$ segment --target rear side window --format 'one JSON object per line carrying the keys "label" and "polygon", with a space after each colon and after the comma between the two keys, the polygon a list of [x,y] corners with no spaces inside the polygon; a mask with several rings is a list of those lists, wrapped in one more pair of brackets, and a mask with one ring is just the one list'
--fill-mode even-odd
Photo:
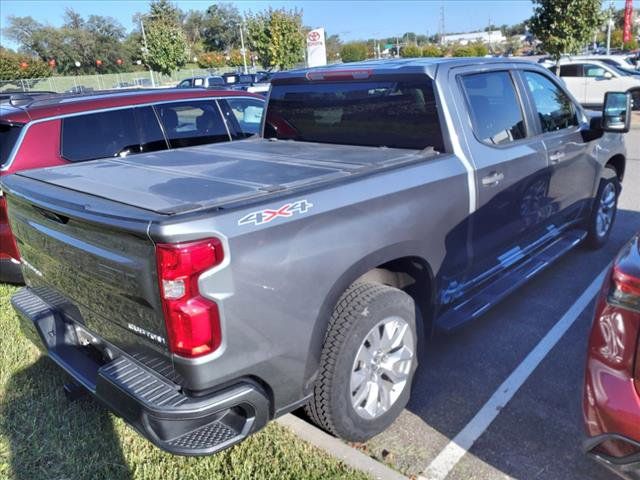
{"label": "rear side window", "polygon": [[0,167],[4,166],[8,160],[12,150],[16,143],[21,131],[22,126],[5,124],[6,123],[0,123]]}
{"label": "rear side window", "polygon": [[227,119],[233,127],[233,137],[237,139],[240,138],[245,138],[259,133],[264,107],[264,102],[251,98],[232,98],[224,100],[220,100],[220,104],[224,111]]}
{"label": "rear side window", "polygon": [[164,104],[155,106],[157,114],[163,126],[171,148],[178,148],[197,145],[221,142],[230,140],[227,130],[215,101],[210,100],[195,102],[181,102],[169,104]]}
{"label": "rear side window", "polygon": [[225,84],[224,79],[221,77],[209,77],[208,80],[208,87],[224,86]]}
{"label": "rear side window", "polygon": [[578,125],[578,119],[572,100],[557,85],[544,75],[530,71],[524,71],[523,74],[537,111],[543,132],[551,132]]}
{"label": "rear side window", "polygon": [[486,143],[496,145],[509,143],[526,137],[526,130],[522,111],[510,73],[502,71],[466,75],[462,77],[462,82],[467,98],[472,120],[474,131],[478,139]]}
{"label": "rear side window", "polygon": [[140,135],[140,153],[156,151],[165,150],[169,147],[164,136],[155,112],[152,107],[141,107],[136,109],[138,124]]}
{"label": "rear side window", "polygon": [[[582,77],[583,75],[582,64],[572,64],[568,65],[560,65],[560,77]],[[551,71],[555,71],[555,67],[551,67]]]}
{"label": "rear side window", "polygon": [[138,153],[140,146],[133,108],[68,117],[62,120],[62,157],[70,161],[82,161],[128,154],[133,153]]}
{"label": "rear side window", "polygon": [[415,149],[433,148],[443,152],[443,142],[432,81],[424,76],[414,81],[374,81],[279,85],[273,85],[268,105],[264,137],[323,143]]}

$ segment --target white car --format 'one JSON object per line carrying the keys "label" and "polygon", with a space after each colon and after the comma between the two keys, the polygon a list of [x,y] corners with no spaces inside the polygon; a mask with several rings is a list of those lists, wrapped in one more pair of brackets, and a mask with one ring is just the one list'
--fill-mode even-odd
{"label": "white car", "polygon": [[[588,107],[600,108],[603,103],[605,93],[609,91],[630,91],[634,100],[634,109],[640,108],[640,76],[631,73],[598,60],[564,60],[560,61],[560,76],[570,91],[580,103]],[[551,71],[555,72],[555,65],[548,67]]]}

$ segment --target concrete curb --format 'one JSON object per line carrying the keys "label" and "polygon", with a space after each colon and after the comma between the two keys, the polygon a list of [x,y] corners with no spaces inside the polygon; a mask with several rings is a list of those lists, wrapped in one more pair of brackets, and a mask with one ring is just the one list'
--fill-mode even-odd
{"label": "concrete curb", "polygon": [[358,450],[347,445],[340,440],[328,434],[323,431],[291,414],[288,414],[277,419],[276,422],[294,432],[298,437],[340,460],[349,466],[353,468],[364,472],[379,480],[407,480],[407,477],[366,455]]}

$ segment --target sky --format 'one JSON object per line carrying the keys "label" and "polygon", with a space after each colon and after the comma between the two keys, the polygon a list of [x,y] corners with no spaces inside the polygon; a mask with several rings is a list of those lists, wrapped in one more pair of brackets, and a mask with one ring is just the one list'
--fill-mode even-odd
{"label": "sky", "polygon": [[[528,0],[485,0],[375,1],[322,0],[299,1],[253,1],[245,0],[233,2],[241,12],[258,11],[271,7],[297,8],[303,10],[304,24],[315,28],[324,27],[329,35],[338,33],[343,40],[351,40],[399,36],[406,32],[431,35],[438,32],[441,8],[444,7],[446,32],[462,32],[483,29],[490,23],[497,25],[519,23],[532,15],[532,3]],[[6,28],[8,15],[31,16],[38,21],[55,26],[61,26],[65,8],[70,7],[85,17],[91,14],[115,17],[128,31],[132,29],[132,16],[137,12],[148,11],[148,0],[0,0],[0,28]],[[179,0],[174,2],[183,10],[204,10],[214,2],[210,0]],[[12,48],[17,47],[0,32],[0,44]],[[615,8],[624,8],[624,0],[615,0]]]}

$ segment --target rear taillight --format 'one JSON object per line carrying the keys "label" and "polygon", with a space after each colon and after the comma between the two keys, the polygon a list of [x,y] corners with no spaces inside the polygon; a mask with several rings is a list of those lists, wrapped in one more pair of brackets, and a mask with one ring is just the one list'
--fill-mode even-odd
{"label": "rear taillight", "polygon": [[207,354],[215,350],[221,344],[221,333],[219,313],[216,303],[201,296],[198,287],[198,277],[205,271],[221,263],[223,259],[223,249],[219,240],[213,238],[193,242],[176,244],[156,244],[156,250],[159,284],[166,324],[170,351],[180,356],[192,358]]}
{"label": "rear taillight", "polygon": [[640,311],[640,279],[623,271],[618,265],[617,265],[613,267],[611,279],[612,281],[612,286],[609,297],[611,302],[626,308]]}

